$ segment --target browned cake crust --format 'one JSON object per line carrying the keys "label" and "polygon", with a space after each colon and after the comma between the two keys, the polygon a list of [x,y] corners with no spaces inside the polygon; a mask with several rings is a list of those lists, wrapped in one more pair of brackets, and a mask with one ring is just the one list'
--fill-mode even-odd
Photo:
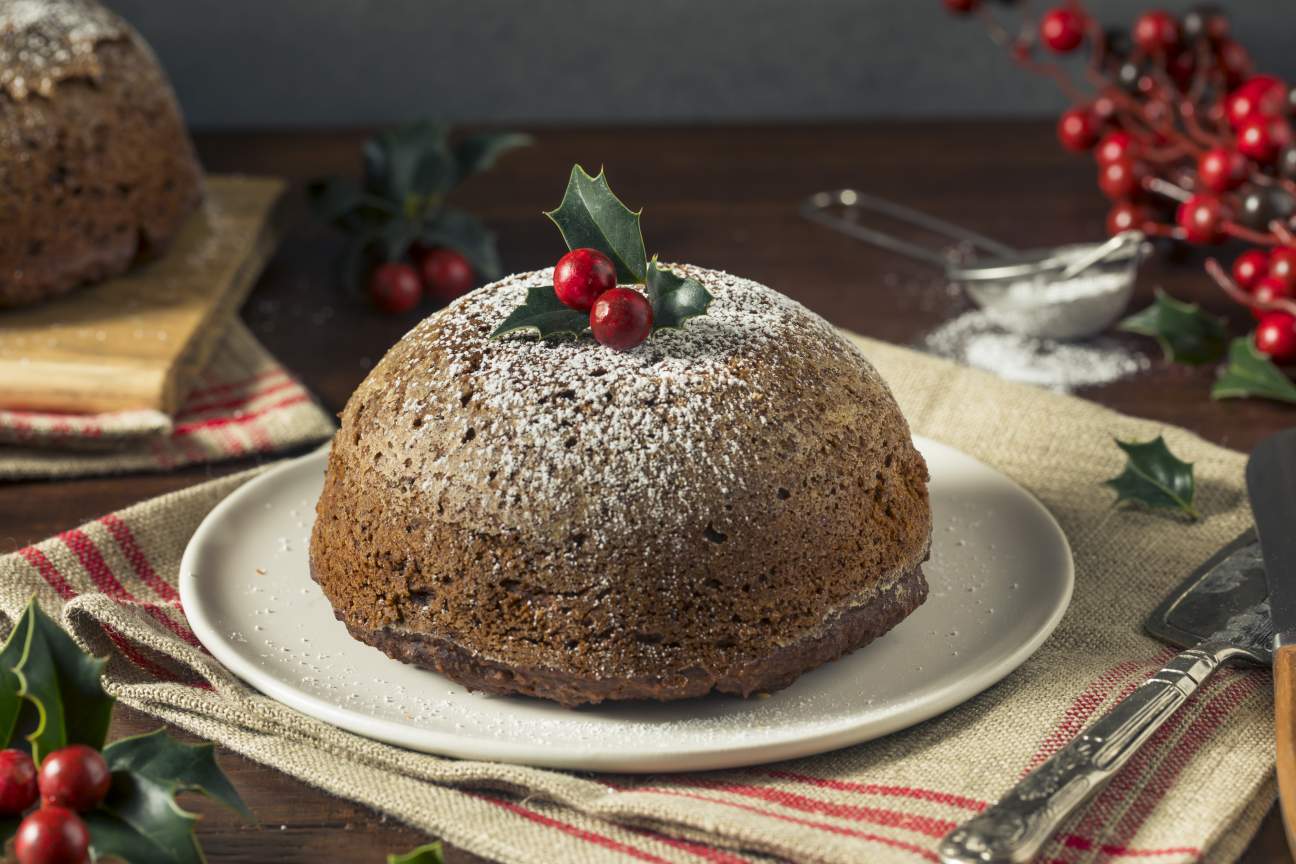
{"label": "browned cake crust", "polygon": [[201,200],[201,172],[169,84],[147,45],[125,22],[90,0],[12,0],[0,6],[0,307],[31,303],[125,271],[138,257],[163,251]]}
{"label": "browned cake crust", "polygon": [[753,282],[700,268],[679,268],[702,281],[716,298],[708,314],[622,354],[590,342],[545,343],[524,337],[486,338],[531,285],[551,279],[550,271],[519,275],[478,290],[420,324],[388,353],[348,402],[331,453],[311,541],[311,572],[352,634],[400,659],[434,668],[470,687],[497,693],[527,693],[571,704],[628,698],[677,699],[718,691],[743,694],[785,686],[803,672],[883,634],[921,603],[927,591],[919,568],[928,552],[931,526],[926,466],[889,391],[868,362],[828,324],[791,300]]}
{"label": "browned cake crust", "polygon": [[403,662],[439,672],[473,690],[500,695],[522,694],[548,699],[569,706],[613,700],[649,699],[663,701],[704,696],[712,692],[745,696],[760,692],[772,692],[787,686],[804,673],[863,646],[889,631],[925,601],[929,589],[919,566],[900,577],[895,583],[880,590],[866,603],[837,612],[820,632],[776,648],[766,655],[724,669],[697,667],[682,669],[672,676],[648,675],[635,678],[588,678],[557,669],[507,665],[482,658],[478,653],[445,638],[429,634],[388,629],[364,630],[345,622],[352,636]]}

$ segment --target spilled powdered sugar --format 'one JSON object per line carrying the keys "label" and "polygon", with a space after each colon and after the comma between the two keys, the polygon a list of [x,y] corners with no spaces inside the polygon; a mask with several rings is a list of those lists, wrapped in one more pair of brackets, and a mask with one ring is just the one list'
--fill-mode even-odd
{"label": "spilled powdered sugar", "polygon": [[1032,384],[1060,392],[1112,382],[1150,368],[1151,362],[1147,357],[1126,347],[1118,338],[1104,337],[1072,342],[1038,338],[1008,331],[1000,327],[989,313],[982,309],[965,313],[940,326],[922,340],[921,347],[934,354],[993,373],[1007,380]]}

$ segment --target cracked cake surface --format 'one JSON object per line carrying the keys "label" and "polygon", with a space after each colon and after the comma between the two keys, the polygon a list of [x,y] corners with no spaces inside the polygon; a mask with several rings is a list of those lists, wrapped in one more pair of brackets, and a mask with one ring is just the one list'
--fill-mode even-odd
{"label": "cracked cake surface", "polygon": [[927,596],[921,570],[931,533],[926,466],[889,391],[867,360],[820,317],[768,287],[717,271],[678,265],[675,270],[700,280],[715,298],[706,314],[622,353],[589,340],[543,341],[526,336],[488,337],[531,286],[551,281],[551,270],[519,274],[472,292],[419,324],[389,351],[349,400],[333,445],[311,542],[311,570],[350,633],[400,659],[433,668],[474,689],[541,696],[569,704],[628,698],[679,699],[717,691],[744,694],[785,686],[801,673],[884,634]]}

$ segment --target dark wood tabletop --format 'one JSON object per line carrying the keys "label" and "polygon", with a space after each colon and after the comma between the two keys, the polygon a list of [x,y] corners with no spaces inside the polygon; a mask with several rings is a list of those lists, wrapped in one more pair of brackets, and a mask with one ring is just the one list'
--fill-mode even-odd
{"label": "dark wood tabletop", "polygon": [[[494,172],[471,179],[457,194],[457,203],[478,212],[497,232],[504,261],[511,271],[549,266],[564,249],[542,210],[556,205],[574,161],[592,169],[604,164],[619,195],[634,206],[646,205],[643,227],[651,252],[748,276],[787,293],[839,325],[885,340],[907,345],[962,308],[960,300],[931,290],[935,276],[925,268],[802,221],[796,207],[805,194],[851,185],[920,208],[1023,248],[1102,237],[1106,209],[1089,158],[1069,156],[1054,142],[1052,124],[1031,122],[885,123],[859,125],[669,128],[535,128],[536,146],[508,156]],[[405,316],[387,317],[341,291],[331,274],[340,239],[310,223],[301,183],[321,175],[358,172],[361,133],[251,132],[198,135],[199,150],[208,171],[279,175],[294,182],[281,213],[285,239],[241,313],[255,334],[333,410],[339,410],[371,366],[429,308]],[[202,802],[199,835],[211,862],[382,862],[386,853],[407,850],[429,838],[388,818],[322,793],[248,760],[226,752],[220,758],[257,817],[250,825]],[[1220,444],[1245,451],[1264,435],[1296,422],[1296,407],[1253,401],[1212,402],[1208,397],[1213,369],[1169,366],[1158,361],[1149,372],[1080,395],[1124,412],[1184,427]],[[125,505],[247,467],[247,461],[162,474],[0,485],[0,551],[9,551]],[[1142,269],[1134,308],[1147,304],[1156,285],[1227,316],[1240,334],[1250,318],[1213,289],[1201,271],[1201,255],[1164,250]],[[1270,813],[1243,861],[1291,862],[1275,810]],[[157,721],[119,708],[113,735],[152,729]],[[452,851],[449,861],[476,861]],[[1133,340],[1156,356],[1155,346]]]}

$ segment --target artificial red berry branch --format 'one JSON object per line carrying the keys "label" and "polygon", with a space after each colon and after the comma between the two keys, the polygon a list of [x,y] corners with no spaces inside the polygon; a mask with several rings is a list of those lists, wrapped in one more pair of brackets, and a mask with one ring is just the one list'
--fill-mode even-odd
{"label": "artificial red berry branch", "polygon": [[[975,15],[1020,67],[1053,80],[1074,104],[1058,118],[1057,137],[1069,151],[1094,153],[1098,166],[1098,187],[1112,201],[1106,228],[1113,234],[1132,229],[1197,245],[1216,245],[1232,239],[1257,247],[1239,254],[1232,279],[1213,258],[1206,271],[1229,297],[1253,309],[1262,322],[1255,335],[1256,348],[1276,360],[1296,360],[1296,248],[1291,229],[1296,228],[1296,148],[1290,119],[1296,112],[1296,90],[1274,76],[1255,73],[1249,53],[1231,36],[1228,19],[1217,6],[1198,6],[1180,19],[1159,8],[1142,13],[1128,30],[1107,29],[1076,0],[1067,0],[1033,19],[1024,15],[1014,33],[983,0],[943,0],[950,12]],[[1079,76],[1059,59],[1087,48],[1088,58]],[[1282,338],[1265,338],[1266,331],[1282,331]],[[1240,265],[1248,278],[1237,278]]]}

